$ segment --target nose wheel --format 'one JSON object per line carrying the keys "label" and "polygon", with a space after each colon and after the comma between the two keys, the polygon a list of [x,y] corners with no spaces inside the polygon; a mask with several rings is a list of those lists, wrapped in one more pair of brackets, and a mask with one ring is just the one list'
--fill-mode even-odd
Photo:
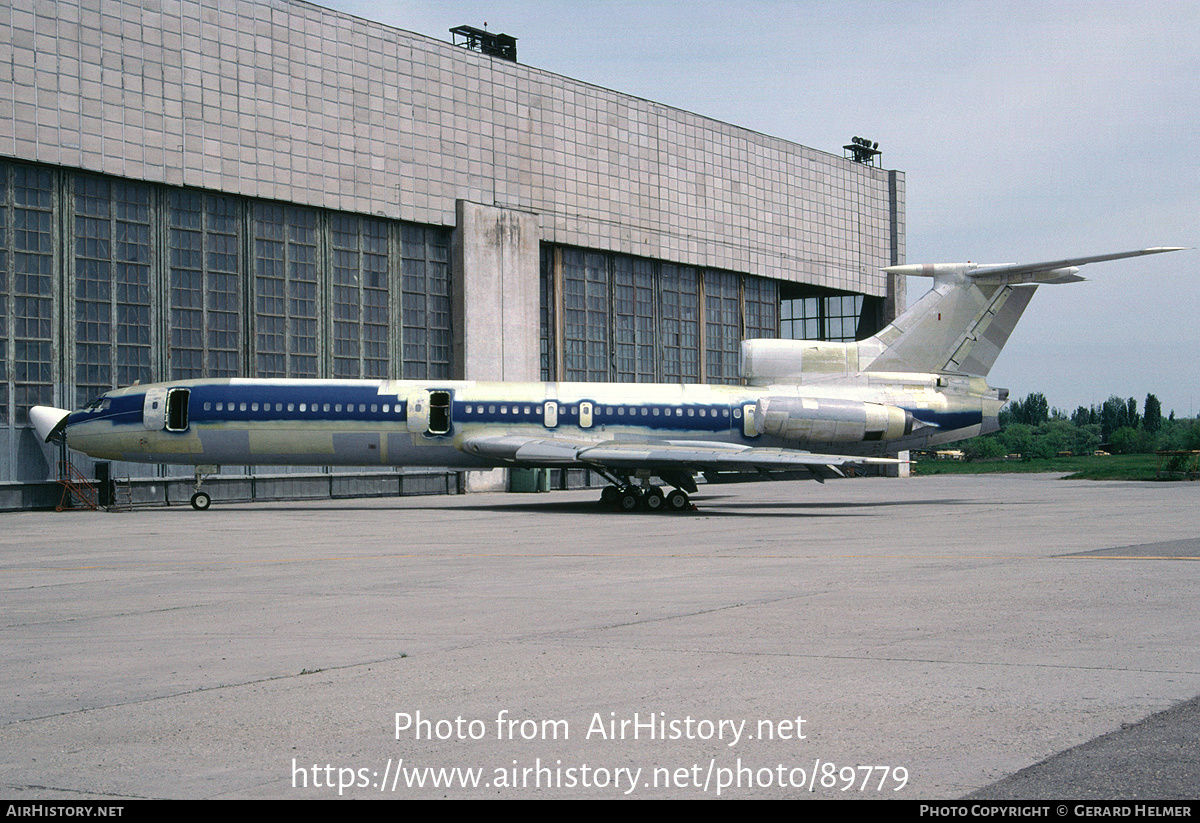
{"label": "nose wheel", "polygon": [[197,511],[204,511],[208,509],[211,504],[211,496],[207,493],[203,491],[201,487],[204,477],[218,472],[220,467],[213,465],[201,465],[196,467],[195,472],[195,477],[194,492],[190,499],[190,503],[193,509]]}

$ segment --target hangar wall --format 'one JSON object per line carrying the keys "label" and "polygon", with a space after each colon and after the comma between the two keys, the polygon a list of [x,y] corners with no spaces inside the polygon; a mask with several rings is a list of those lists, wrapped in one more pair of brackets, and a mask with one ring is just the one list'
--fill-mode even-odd
{"label": "hangar wall", "polygon": [[5,338],[0,367],[0,486],[35,483],[52,473],[54,454],[34,442],[25,413],[36,402],[70,407],[114,384],[205,375],[497,377],[508,379],[731,380],[730,357],[740,336],[777,334],[779,288],[798,283],[894,301],[901,292],[879,269],[904,259],[904,176],[684,111],[294,0],[58,0],[2,0],[0,8],[0,319]]}

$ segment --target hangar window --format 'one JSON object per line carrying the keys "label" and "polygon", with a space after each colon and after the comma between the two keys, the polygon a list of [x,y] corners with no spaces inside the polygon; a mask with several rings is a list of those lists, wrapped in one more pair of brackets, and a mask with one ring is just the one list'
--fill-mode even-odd
{"label": "hangar window", "polygon": [[236,199],[191,191],[171,190],[167,196],[169,308],[166,318],[169,324],[168,353],[172,379],[237,376],[241,370],[245,343],[242,330],[244,293],[242,250],[245,244],[243,207]]}
{"label": "hangar window", "polygon": [[151,266],[153,243],[151,225],[151,193],[148,186],[81,175],[74,179],[75,230],[74,245],[77,286],[75,290],[75,322],[76,381],[79,404],[111,387],[149,381],[151,356]]}
{"label": "hangar window", "polygon": [[879,330],[883,324],[883,299],[813,286],[789,286],[780,289],[780,336],[787,338],[850,342],[867,337]]}

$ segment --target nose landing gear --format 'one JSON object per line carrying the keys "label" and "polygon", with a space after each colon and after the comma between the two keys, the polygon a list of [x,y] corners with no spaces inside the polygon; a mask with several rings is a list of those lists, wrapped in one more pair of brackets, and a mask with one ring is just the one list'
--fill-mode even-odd
{"label": "nose landing gear", "polygon": [[219,472],[220,467],[212,465],[198,465],[195,470],[195,477],[194,492],[190,499],[190,503],[193,509],[199,511],[204,511],[208,509],[211,503],[211,496],[201,489],[203,478]]}

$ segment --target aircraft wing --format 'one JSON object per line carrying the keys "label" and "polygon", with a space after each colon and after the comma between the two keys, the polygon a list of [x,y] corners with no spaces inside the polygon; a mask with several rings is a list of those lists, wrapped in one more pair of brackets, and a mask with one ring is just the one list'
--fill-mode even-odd
{"label": "aircraft wing", "polygon": [[844,465],[884,464],[894,465],[903,461],[892,458],[818,454],[796,450],[773,448],[760,448],[704,441],[678,441],[644,442],[611,440],[598,442],[559,437],[542,437],[508,434],[491,434],[468,438],[461,444],[464,451],[509,462],[538,466],[581,465],[620,471],[663,469],[697,471],[764,471],[806,468],[819,478],[845,476],[840,467]]}

